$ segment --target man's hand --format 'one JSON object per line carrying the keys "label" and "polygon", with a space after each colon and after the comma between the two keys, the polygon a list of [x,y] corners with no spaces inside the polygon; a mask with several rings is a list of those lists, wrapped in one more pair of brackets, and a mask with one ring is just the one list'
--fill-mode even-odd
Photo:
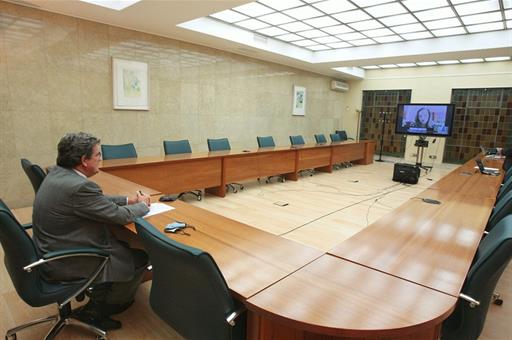
{"label": "man's hand", "polygon": [[144,202],[148,207],[151,205],[151,201],[150,196],[140,191],[138,191],[135,197],[129,197],[128,200],[128,204],[133,204],[141,202]]}

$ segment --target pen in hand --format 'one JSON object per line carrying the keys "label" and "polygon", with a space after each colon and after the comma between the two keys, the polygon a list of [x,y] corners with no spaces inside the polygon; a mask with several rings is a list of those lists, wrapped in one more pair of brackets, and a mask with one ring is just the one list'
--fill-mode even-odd
{"label": "pen in hand", "polygon": [[138,196],[143,198],[143,200],[142,201],[146,203],[148,206],[148,208],[151,204],[151,202],[149,196],[146,195],[140,190],[137,191]]}

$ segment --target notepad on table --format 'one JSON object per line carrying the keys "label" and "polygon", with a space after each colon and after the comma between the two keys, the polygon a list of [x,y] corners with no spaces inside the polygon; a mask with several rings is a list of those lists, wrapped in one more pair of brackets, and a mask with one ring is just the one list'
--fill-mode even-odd
{"label": "notepad on table", "polygon": [[175,208],[169,205],[162,203],[152,203],[150,206],[150,210],[147,214],[142,217],[145,218],[158,214],[175,209]]}

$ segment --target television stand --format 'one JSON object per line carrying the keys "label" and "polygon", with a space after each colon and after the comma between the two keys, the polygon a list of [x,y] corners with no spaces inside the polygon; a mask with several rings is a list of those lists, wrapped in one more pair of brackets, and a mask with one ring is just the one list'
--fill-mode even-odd
{"label": "television stand", "polygon": [[423,166],[422,164],[424,153],[424,148],[427,148],[429,143],[425,138],[425,137],[421,136],[418,140],[416,140],[414,145],[417,147],[416,162],[416,166],[420,168],[425,170],[428,174],[428,171],[432,170],[432,166]]}

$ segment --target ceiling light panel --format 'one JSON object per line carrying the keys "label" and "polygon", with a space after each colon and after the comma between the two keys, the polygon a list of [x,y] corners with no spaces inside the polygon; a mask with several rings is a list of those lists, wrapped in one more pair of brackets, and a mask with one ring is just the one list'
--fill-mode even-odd
{"label": "ceiling light panel", "polygon": [[357,7],[355,7],[355,6],[348,1],[344,0],[326,0],[328,1],[323,1],[313,4],[313,6],[322,11],[328,14],[330,14],[351,10]]}
{"label": "ceiling light panel", "polygon": [[119,11],[123,10],[128,7],[142,0],[116,0],[112,1],[96,0],[79,0],[83,2],[84,2],[98,6]]}
{"label": "ceiling light panel", "polygon": [[509,56],[505,57],[493,57],[485,58],[485,61],[489,62],[500,61],[506,61],[511,60],[511,57],[507,57]]}
{"label": "ceiling light panel", "polygon": [[501,22],[497,22],[495,23],[489,23],[485,24],[473,25],[466,26],[468,31],[471,33],[474,33],[487,31],[500,30],[504,28],[503,23]]}
{"label": "ceiling light panel", "polygon": [[328,34],[320,30],[314,29],[313,30],[303,31],[296,34],[298,34],[304,37],[309,38],[315,38],[325,36]]}
{"label": "ceiling light panel", "polygon": [[263,22],[256,19],[249,19],[239,22],[235,23],[235,25],[243,27],[250,30],[256,30],[270,26],[268,24]]}
{"label": "ceiling light panel", "polygon": [[471,15],[467,16],[462,16],[461,19],[465,25],[477,24],[494,22],[503,20],[502,19],[502,15],[500,11],[495,11],[497,12],[492,12],[480,14]]}
{"label": "ceiling light panel", "polygon": [[394,64],[385,64],[381,65],[377,65],[381,68],[397,68],[398,66]]}
{"label": "ceiling light panel", "polygon": [[284,11],[282,12],[296,19],[301,20],[307,19],[309,18],[318,17],[323,15],[323,13],[310,6],[304,6],[296,8],[295,8]]}
{"label": "ceiling light panel", "polygon": [[278,25],[294,21],[296,20],[292,18],[281,13],[273,13],[271,14],[270,14],[258,17],[259,20],[266,22],[273,25]]}
{"label": "ceiling light panel", "polygon": [[400,36],[396,35],[394,35],[390,36],[378,37],[372,38],[376,41],[380,43],[389,43],[403,41],[403,40]]}
{"label": "ceiling light panel", "polygon": [[442,65],[459,64],[459,61],[457,60],[443,60],[441,61],[437,61],[438,64]]}
{"label": "ceiling light panel", "polygon": [[329,16],[325,16],[321,17],[304,20],[304,22],[316,28],[320,28],[330,26],[338,25],[339,23],[338,21]]}
{"label": "ceiling light panel", "polygon": [[436,62],[428,61],[426,62],[417,62],[416,64],[419,66],[433,66],[438,64]]}
{"label": "ceiling light panel", "polygon": [[411,33],[401,34],[401,37],[407,40],[413,40],[431,38],[432,36],[433,35],[429,32],[425,31],[423,32],[419,32]]}
{"label": "ceiling light panel", "polygon": [[500,10],[500,8],[498,0],[488,0],[484,1],[478,1],[471,3],[460,5],[455,6],[457,13],[462,16],[467,15],[487,12]]}
{"label": "ceiling light panel", "polygon": [[390,29],[386,28],[379,28],[381,29],[377,29],[365,31],[362,32],[363,34],[369,37],[377,37],[390,35],[394,34]]}
{"label": "ceiling light panel", "polygon": [[395,0],[352,0],[352,2],[361,7],[365,7],[383,4],[383,3],[387,3],[397,1]]}
{"label": "ceiling light panel", "polygon": [[314,46],[305,47],[307,48],[314,51],[317,51],[330,49],[330,48],[324,45],[312,45]]}
{"label": "ceiling light panel", "polygon": [[401,14],[407,12],[407,10],[399,3],[393,2],[395,3],[392,3],[376,6],[366,8],[365,10],[371,15],[378,18],[388,16]]}
{"label": "ceiling light panel", "polygon": [[512,0],[503,0],[504,8],[512,8]]}
{"label": "ceiling light panel", "polygon": [[226,10],[224,11],[212,14],[211,16],[215,18],[226,22],[231,23],[248,19],[248,17],[240,13],[230,10]]}
{"label": "ceiling light panel", "polygon": [[351,43],[357,46],[361,46],[368,45],[376,44],[376,42],[371,39],[362,39],[358,40],[355,40],[351,41]]}
{"label": "ceiling light panel", "polygon": [[331,43],[326,45],[334,49],[344,48],[348,47],[350,47],[354,46],[346,42],[340,42],[336,43]]}
{"label": "ceiling light panel", "polygon": [[414,63],[397,63],[396,65],[400,67],[415,67],[418,66]]}
{"label": "ceiling light panel", "polygon": [[474,58],[470,59],[461,59],[460,62],[463,63],[475,63],[484,62],[484,59],[482,58]]}
{"label": "ceiling light panel", "polygon": [[424,24],[427,28],[432,30],[435,29],[440,29],[458,26],[462,25],[458,18],[450,18],[448,19],[437,20],[424,22]]}
{"label": "ceiling light panel", "polygon": [[453,28],[450,28],[435,30],[430,31],[437,37],[447,36],[464,34],[466,33],[465,29],[462,27],[457,27]]}
{"label": "ceiling light panel", "polygon": [[337,38],[332,36],[327,36],[323,37],[312,39],[318,43],[325,44],[340,42],[341,41]]}
{"label": "ceiling light panel", "polygon": [[370,19],[372,18],[361,10],[352,10],[354,11],[349,11],[340,13],[333,15],[333,17],[339,20],[343,23],[348,23],[365,20]]}
{"label": "ceiling light panel", "polygon": [[510,10],[506,10],[504,11],[505,15],[505,18],[509,20],[512,19],[512,9]]}
{"label": "ceiling light panel", "polygon": [[401,15],[393,16],[382,18],[379,20],[383,23],[388,26],[394,26],[406,24],[415,23],[417,22],[416,18],[414,18],[414,16],[410,14],[403,14]]}
{"label": "ceiling light panel", "polygon": [[364,35],[358,32],[354,32],[352,33],[348,33],[335,36],[343,40],[347,41],[366,38]]}
{"label": "ceiling light panel", "polygon": [[410,33],[414,32],[421,31],[425,30],[424,26],[418,23],[417,24],[401,25],[402,26],[391,27],[392,30],[397,33]]}
{"label": "ceiling light panel", "polygon": [[277,27],[269,27],[267,28],[261,29],[256,32],[269,36],[273,36],[285,34],[288,32]]}
{"label": "ceiling light panel", "polygon": [[252,17],[255,17],[267,14],[274,12],[274,10],[270,8],[255,2],[252,2],[247,4],[235,7],[232,9]]}
{"label": "ceiling light panel", "polygon": [[411,12],[418,11],[436,8],[440,7],[447,6],[449,5],[446,0],[407,0],[402,2]]}
{"label": "ceiling light panel", "polygon": [[415,15],[419,20],[424,21],[441,19],[446,18],[455,17],[455,14],[453,10],[449,7],[445,7],[441,8],[429,10],[419,12],[415,12]]}
{"label": "ceiling light panel", "polygon": [[355,22],[348,25],[358,31],[374,29],[383,27],[384,26],[377,21],[375,20],[367,20],[365,21]]}
{"label": "ceiling light panel", "polygon": [[355,31],[353,29],[345,25],[336,25],[338,26],[334,26],[322,28],[322,30],[330,34],[336,35],[337,34],[347,33]]}
{"label": "ceiling light panel", "polygon": [[451,0],[451,2],[453,5],[465,3],[472,2],[476,1],[474,0]]}
{"label": "ceiling light panel", "polygon": [[276,37],[275,38],[288,42],[299,40],[303,39],[304,38],[300,36],[292,33],[291,33]]}
{"label": "ceiling light panel", "polygon": [[281,28],[291,32],[295,32],[302,31],[310,29],[312,29],[312,27],[301,22],[297,21],[294,22],[285,24],[278,26]]}
{"label": "ceiling light panel", "polygon": [[301,40],[292,42],[292,44],[294,44],[303,47],[308,46],[317,45],[318,43],[312,40],[306,39],[305,40]]}
{"label": "ceiling light panel", "polygon": [[258,0],[258,2],[279,11],[288,9],[301,6],[305,4],[302,1],[298,0],[281,0],[277,1],[273,0]]}
{"label": "ceiling light panel", "polygon": [[360,66],[364,69],[380,69],[380,67],[376,65],[369,65],[365,66]]}

